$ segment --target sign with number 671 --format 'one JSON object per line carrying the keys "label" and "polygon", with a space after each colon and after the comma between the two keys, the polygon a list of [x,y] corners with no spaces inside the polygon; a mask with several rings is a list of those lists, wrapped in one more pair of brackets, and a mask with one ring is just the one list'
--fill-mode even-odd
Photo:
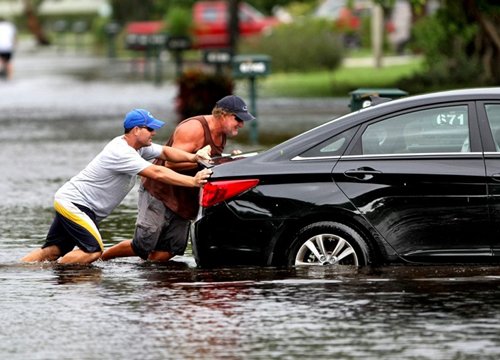
{"label": "sign with number 671", "polygon": [[463,114],[449,113],[443,113],[445,114],[441,114],[437,115],[436,121],[438,125],[444,125],[461,126],[465,125],[465,115]]}

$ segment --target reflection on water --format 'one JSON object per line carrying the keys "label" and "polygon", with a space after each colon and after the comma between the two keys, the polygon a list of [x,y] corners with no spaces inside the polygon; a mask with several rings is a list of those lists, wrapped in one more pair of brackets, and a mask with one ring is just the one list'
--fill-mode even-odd
{"label": "reflection on water", "polygon": [[9,264],[0,266],[0,280],[3,294],[1,302],[3,315],[0,354],[19,360],[30,357],[31,349],[36,349],[37,358],[141,358],[150,359],[173,358],[361,358],[423,359],[492,358],[500,354],[500,303],[498,299],[500,283],[500,267],[398,267],[366,269],[355,272],[339,272],[327,267],[287,269],[265,268],[197,269],[189,255],[173,263],[160,265],[129,259],[105,263],[98,262],[91,266],[63,266],[52,264]]}
{"label": "reflection on water", "polygon": [[[82,168],[119,129],[119,118],[98,121],[76,118],[67,123],[58,121],[24,120],[20,123],[1,119],[0,164],[2,171],[0,213],[0,305],[2,316],[0,331],[0,359],[116,359],[215,358],[244,359],[295,358],[442,359],[497,358],[500,354],[500,267],[395,267],[341,271],[326,267],[288,269],[266,268],[197,269],[190,251],[168,264],[154,264],[134,258],[117,259],[110,262],[97,262],[90,266],[61,266],[53,263],[19,264],[18,259],[42,244],[53,216],[53,194],[62,183]],[[106,247],[133,236],[137,194],[134,189],[118,209],[101,224]]]}

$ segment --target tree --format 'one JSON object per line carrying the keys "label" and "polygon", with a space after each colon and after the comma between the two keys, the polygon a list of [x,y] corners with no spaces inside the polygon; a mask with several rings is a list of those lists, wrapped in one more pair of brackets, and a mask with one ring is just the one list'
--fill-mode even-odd
{"label": "tree", "polygon": [[[414,19],[413,36],[413,46],[424,55],[427,68],[426,73],[405,80],[399,85],[413,92],[433,90],[445,88],[476,86],[488,86],[500,84],[500,28],[500,3],[496,0],[441,0],[437,12],[431,16],[418,16]],[[421,15],[428,0],[411,0],[414,15]]]}
{"label": "tree", "polygon": [[113,19],[123,25],[124,24],[130,21],[136,21],[159,20],[164,18],[171,8],[186,8],[190,9],[196,0],[110,0],[110,4],[113,10]]}
{"label": "tree", "polygon": [[112,7],[113,19],[122,25],[129,21],[141,21],[157,19],[160,19],[164,16],[160,14],[155,14],[155,0],[111,0],[110,3],[111,7]]}
{"label": "tree", "polygon": [[35,37],[38,45],[49,45],[50,42],[44,31],[41,23],[39,17],[39,9],[44,0],[23,0],[23,12],[25,16],[27,22],[27,26],[29,30]]}
{"label": "tree", "polygon": [[423,52],[428,66],[433,78],[442,82],[446,81],[445,76],[453,83],[460,85],[493,85],[500,84],[500,31],[500,6],[497,0],[444,0],[435,15],[428,19],[422,19],[415,27],[416,43]]}
{"label": "tree", "polygon": [[474,38],[470,42],[467,48],[468,56],[479,58],[480,62],[484,68],[483,75],[486,79],[491,79],[494,84],[500,84],[500,5],[497,0],[465,0],[461,9],[457,9],[459,4],[457,2],[448,0],[446,5],[452,14],[463,11],[465,22],[469,24],[477,24],[477,31]]}

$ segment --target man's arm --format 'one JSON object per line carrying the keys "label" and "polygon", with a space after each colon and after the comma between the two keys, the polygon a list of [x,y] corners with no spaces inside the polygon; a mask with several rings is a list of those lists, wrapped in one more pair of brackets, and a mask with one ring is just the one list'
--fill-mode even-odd
{"label": "man's arm", "polygon": [[[184,123],[176,128],[173,139],[172,147],[183,150],[190,153],[193,153],[199,149],[201,149],[204,144],[204,132],[203,127],[199,121],[192,120]],[[176,162],[168,161],[167,166],[175,171],[179,171],[193,169],[197,167],[196,163],[188,162]]]}
{"label": "man's arm", "polygon": [[140,172],[138,173],[143,177],[159,181],[165,183],[175,185],[190,187],[202,187],[207,181],[206,179],[211,175],[212,171],[208,169],[204,169],[196,173],[194,177],[181,174],[163,166],[156,165],[152,164]]}
{"label": "man's arm", "polygon": [[176,148],[169,146],[163,146],[162,154],[158,157],[161,159],[176,163],[195,163],[200,160],[210,160],[211,147],[208,145],[198,150],[195,154]]}

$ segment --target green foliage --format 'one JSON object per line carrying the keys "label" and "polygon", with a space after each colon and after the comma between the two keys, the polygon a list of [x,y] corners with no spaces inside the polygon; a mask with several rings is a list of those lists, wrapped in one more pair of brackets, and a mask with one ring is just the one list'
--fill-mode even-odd
{"label": "green foliage", "polygon": [[397,86],[408,91],[413,94],[426,93],[426,92],[457,88],[476,87],[491,85],[487,79],[483,79],[481,75],[481,63],[479,59],[475,57],[471,58],[461,54],[454,58],[442,58],[431,66],[427,61],[424,65],[424,69],[421,73],[411,76],[402,78],[398,81]]}
{"label": "green foliage", "polygon": [[[152,16],[158,15],[157,16],[163,17],[173,8],[182,8],[187,9],[190,11],[193,5],[197,0],[154,0],[154,6],[152,10]],[[122,1],[131,1],[129,0],[119,0]]]}
{"label": "green foliage", "polygon": [[177,112],[182,119],[198,115],[210,114],[216,102],[223,97],[227,95],[232,94],[234,86],[232,78],[222,74],[214,74],[192,69],[184,72],[178,79],[179,92],[177,100]]}
{"label": "green foliage", "polygon": [[186,36],[190,35],[191,23],[191,10],[184,7],[175,6],[175,7],[170,8],[165,19],[167,26],[167,31],[170,35],[175,36]]}
{"label": "green foliage", "polygon": [[128,22],[135,21],[157,20],[161,18],[156,14],[154,12],[156,0],[110,0],[110,4],[113,10],[113,19],[117,21],[122,25]]}
{"label": "green foliage", "polygon": [[271,57],[271,65],[274,72],[332,70],[338,67],[342,61],[343,49],[338,34],[334,32],[331,23],[327,21],[314,19],[303,19],[303,21],[296,21],[290,24],[284,24],[277,27],[267,36],[242,40],[241,47],[241,53],[267,54]]}
{"label": "green foliage", "polygon": [[442,9],[433,16],[423,18],[414,25],[413,32],[414,39],[412,43],[414,50],[425,54],[424,72],[416,76],[401,80],[400,87],[409,88],[412,93],[417,93],[445,88],[489,85],[489,80],[482,75],[483,66],[478,55],[470,51],[471,46],[478,33],[478,24],[467,22],[465,13],[461,7],[452,7]]}
{"label": "green foliage", "polygon": [[412,45],[416,51],[424,51],[427,61],[430,65],[435,63],[441,61],[443,57],[460,55],[464,53],[466,44],[472,41],[477,32],[477,24],[468,24],[462,21],[452,22],[447,14],[439,10],[435,15],[422,18],[413,26],[413,35],[414,39]]}
{"label": "green foliage", "polygon": [[316,1],[308,1],[304,2],[300,1],[293,1],[291,2],[285,6],[286,11],[290,13],[293,18],[295,18],[310,15],[314,10],[317,6],[317,5]]}
{"label": "green foliage", "polygon": [[106,30],[105,30],[107,22],[110,20],[104,17],[97,17],[93,22],[91,30],[94,42],[94,47],[99,48],[103,47],[106,43],[107,39]]}

